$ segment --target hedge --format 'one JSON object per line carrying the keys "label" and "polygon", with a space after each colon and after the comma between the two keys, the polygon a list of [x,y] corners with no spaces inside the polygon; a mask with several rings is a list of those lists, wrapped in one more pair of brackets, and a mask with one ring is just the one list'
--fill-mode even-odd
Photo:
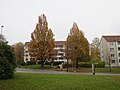
{"label": "hedge", "polygon": [[[80,67],[91,68],[92,67],[92,63],[90,62],[85,63],[87,62],[80,62],[78,66]],[[104,68],[105,66],[105,62],[101,62],[103,61],[100,62],[95,64],[95,67],[100,68]],[[66,68],[67,66],[67,64],[64,64],[63,67]],[[72,67],[72,64],[68,64],[68,67]],[[75,66],[75,65],[74,64],[74,66]]]}

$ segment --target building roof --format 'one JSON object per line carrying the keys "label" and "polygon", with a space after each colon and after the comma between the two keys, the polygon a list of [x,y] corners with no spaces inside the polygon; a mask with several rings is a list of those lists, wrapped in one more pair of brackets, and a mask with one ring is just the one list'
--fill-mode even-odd
{"label": "building roof", "polygon": [[25,42],[24,46],[28,46],[30,42]]}
{"label": "building roof", "polygon": [[55,41],[55,45],[64,45],[66,41]]}
{"label": "building roof", "polygon": [[108,42],[113,42],[120,41],[120,35],[116,35],[112,36],[101,36]]}

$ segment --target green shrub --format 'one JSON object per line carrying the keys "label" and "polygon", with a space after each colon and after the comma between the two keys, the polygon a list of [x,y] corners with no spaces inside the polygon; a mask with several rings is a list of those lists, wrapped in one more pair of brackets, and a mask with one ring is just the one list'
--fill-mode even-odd
{"label": "green shrub", "polygon": [[[92,67],[92,63],[90,62],[85,63],[87,62],[82,62],[78,65],[81,67],[90,67],[88,68]],[[105,66],[105,62],[101,61],[97,63],[96,62],[95,67],[100,68],[104,68]]]}
{"label": "green shrub", "polygon": [[80,62],[79,67],[85,67],[89,68],[93,66],[92,65],[91,63],[81,63]]}
{"label": "green shrub", "polygon": [[56,61],[58,62],[54,62],[53,65],[59,65],[65,62],[61,61]]}
{"label": "green shrub", "polygon": [[35,65],[37,63],[34,61],[27,61],[27,65]]}
{"label": "green shrub", "polygon": [[104,61],[100,61],[97,65],[96,63],[96,67],[99,68],[104,68],[105,66],[105,62]]}
{"label": "green shrub", "polygon": [[[90,62],[79,62],[79,67],[91,68],[92,67],[92,63]],[[100,68],[104,68],[105,66],[105,62],[101,61],[100,62],[95,64],[95,67]],[[66,68],[67,66],[67,64],[63,64],[63,67]],[[68,64],[68,67],[72,67],[72,64]],[[75,66],[75,65],[74,64],[74,66]]]}
{"label": "green shrub", "polygon": [[0,79],[5,79],[12,78],[14,74],[14,71],[16,66],[16,62],[13,51],[12,47],[9,45],[7,45],[7,42],[1,41],[0,42]]}
{"label": "green shrub", "polygon": [[45,63],[43,64],[47,65],[51,65],[52,62],[45,61]]}
{"label": "green shrub", "polygon": [[[67,64],[63,64],[63,68],[67,68]],[[72,64],[68,64],[68,67],[72,67]]]}
{"label": "green shrub", "polygon": [[25,66],[27,64],[24,62],[25,61],[21,62],[21,66]]}

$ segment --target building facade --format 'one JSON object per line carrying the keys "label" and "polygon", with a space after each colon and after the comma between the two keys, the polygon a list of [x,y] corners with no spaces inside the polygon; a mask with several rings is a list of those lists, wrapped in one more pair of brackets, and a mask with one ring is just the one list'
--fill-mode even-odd
{"label": "building facade", "polygon": [[102,36],[100,43],[100,48],[99,46],[100,50],[100,56],[102,61],[105,61],[105,64],[107,68],[110,64],[113,68],[114,67],[120,66],[120,35],[118,36]]}
{"label": "building facade", "polygon": [[[54,61],[57,62],[61,61],[66,62],[67,60],[65,58],[65,51],[64,53],[65,49],[65,41],[55,41],[55,47],[54,48],[57,52],[55,56],[54,57]],[[28,49],[29,42],[26,42],[24,46],[24,62],[30,61],[34,59],[30,57]]]}
{"label": "building facade", "polygon": [[24,45],[24,60],[25,64],[27,61],[31,61],[31,58],[29,54],[28,49],[29,42],[26,42]]}
{"label": "building facade", "polygon": [[66,62],[67,60],[65,58],[65,42],[67,41],[55,41],[55,48],[54,48],[57,52],[55,56],[54,62],[55,60],[55,62],[60,61]]}

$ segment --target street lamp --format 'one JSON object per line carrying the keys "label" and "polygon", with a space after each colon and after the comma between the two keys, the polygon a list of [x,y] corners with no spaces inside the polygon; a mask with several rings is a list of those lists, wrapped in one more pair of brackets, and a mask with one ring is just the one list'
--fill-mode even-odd
{"label": "street lamp", "polygon": [[2,36],[2,31],[4,27],[2,24],[1,29],[1,34]]}

